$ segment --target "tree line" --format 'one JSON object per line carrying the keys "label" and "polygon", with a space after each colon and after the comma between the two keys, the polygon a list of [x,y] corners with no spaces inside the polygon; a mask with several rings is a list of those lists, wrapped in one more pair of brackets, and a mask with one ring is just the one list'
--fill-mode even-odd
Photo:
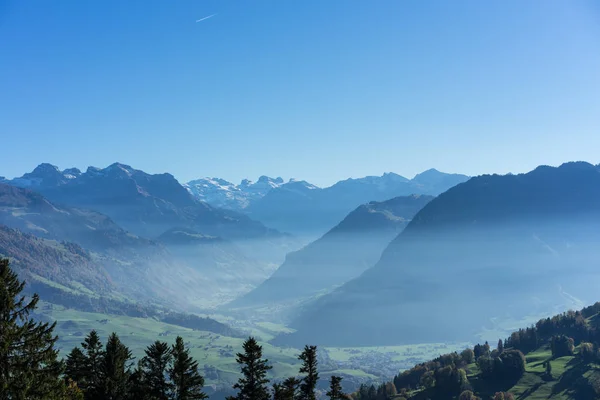
{"label": "tree line", "polygon": [[[8,259],[0,259],[0,400],[131,400],[135,399],[158,400],[200,400],[209,397],[203,392],[204,378],[199,372],[198,363],[192,356],[182,337],[178,336],[172,345],[158,340],[147,347],[142,358],[136,363],[131,351],[119,338],[117,334],[112,333],[104,345],[95,329],[91,331],[80,345],[72,349],[65,360],[61,360],[56,345],[58,338],[54,333],[56,323],[36,322],[30,315],[36,308],[40,297],[36,294],[30,297],[23,294],[25,284],[10,267]],[[306,346],[298,357],[301,362],[299,377],[291,377],[271,385],[266,373],[273,368],[262,354],[262,348],[254,337],[250,337],[243,344],[243,350],[235,356],[241,370],[241,376],[233,388],[238,392],[227,400],[317,400],[316,388],[319,378],[316,346]],[[329,391],[325,394],[332,400],[348,399],[348,395],[343,392],[340,376],[331,376]]]}

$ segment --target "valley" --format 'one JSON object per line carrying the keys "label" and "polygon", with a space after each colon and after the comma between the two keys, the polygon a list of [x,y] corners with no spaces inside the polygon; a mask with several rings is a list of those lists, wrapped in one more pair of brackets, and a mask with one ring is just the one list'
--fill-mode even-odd
{"label": "valley", "polygon": [[[34,317],[41,320],[57,321],[56,332],[60,338],[58,347],[63,355],[82,342],[84,337],[90,330],[95,329],[103,339],[115,331],[139,359],[142,355],[145,348],[157,339],[168,341],[179,335],[185,338],[191,350],[191,354],[200,362],[208,387],[213,391],[222,391],[229,388],[240,375],[234,358],[245,337],[252,335],[262,343],[265,357],[272,363],[273,369],[270,375],[272,379],[279,379],[293,374],[299,363],[296,356],[301,352],[299,348],[271,346],[267,343],[279,333],[290,331],[283,326],[269,323],[237,322],[223,315],[207,315],[233,327],[241,333],[240,337],[233,337],[212,332],[186,328],[177,325],[165,323],[152,318],[139,318],[101,313],[83,312],[48,303],[42,302]],[[361,384],[370,384],[387,378],[402,370],[446,352],[461,351],[470,343],[428,343],[415,346],[389,346],[346,348],[320,348],[320,368],[323,373],[340,375],[345,378],[347,390],[355,390]]]}
{"label": "valley", "polygon": [[[215,398],[224,398],[240,375],[235,356],[247,336],[256,337],[273,368],[268,375],[275,383],[295,374],[300,365],[298,356],[306,342],[319,345],[320,389],[325,390],[325,377],[341,376],[347,393],[383,383],[400,372],[445,354],[463,351],[479,342],[493,342],[543,318],[594,303],[599,278],[594,266],[599,236],[593,224],[600,214],[600,168],[586,163],[567,163],[557,168],[543,167],[519,176],[482,176],[463,181],[461,177],[431,170],[412,180],[387,175],[347,181],[331,187],[353,207],[321,236],[317,225],[293,225],[301,237],[269,227],[269,220],[255,221],[252,205],[290,184],[262,177],[257,187],[248,182],[236,187],[214,180],[181,185],[169,174],[151,175],[118,163],[103,169],[89,167],[85,174],[44,164],[22,177],[0,183],[0,256],[9,258],[18,275],[27,281],[26,293],[38,293],[43,300],[34,315],[40,321],[56,322],[57,346],[63,357],[94,329],[103,341],[115,332],[138,360],[156,339],[171,342],[181,335],[205,378],[205,390]],[[223,190],[236,192],[237,211],[206,204],[202,199],[222,199],[219,190],[206,194],[206,185],[217,182]],[[422,192],[362,203],[362,196],[383,196],[417,188]],[[321,202],[303,210],[318,219],[327,207]],[[457,184],[437,196],[423,194],[450,182]],[[372,184],[386,190],[378,195],[362,190]],[[279,208],[298,201],[280,196]],[[470,366],[469,372],[476,382],[477,370]]]}
{"label": "valley", "polygon": [[338,1],[114,0],[90,1],[6,0],[0,6],[0,130],[0,400],[600,400],[600,117],[600,3],[587,0]]}

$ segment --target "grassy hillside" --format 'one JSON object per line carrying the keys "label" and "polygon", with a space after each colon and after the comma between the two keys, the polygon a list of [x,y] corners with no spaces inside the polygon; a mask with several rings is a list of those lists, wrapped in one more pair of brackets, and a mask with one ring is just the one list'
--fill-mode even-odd
{"label": "grassy hillside", "polygon": [[514,332],[505,341],[499,341],[497,348],[490,348],[487,342],[459,353],[449,353],[427,362],[419,364],[395,377],[393,381],[393,392],[390,388],[391,382],[376,389],[363,386],[353,395],[356,400],[374,400],[393,397],[398,399],[431,400],[454,399],[466,400],[483,399],[528,399],[532,400],[545,399],[575,400],[600,398],[600,349],[598,345],[600,334],[597,322],[600,317],[600,302],[576,312],[571,311],[549,318],[542,319],[530,327]]}
{"label": "grassy hillside", "polygon": [[[480,378],[481,373],[473,363],[473,373],[468,375],[475,393],[484,399],[490,397],[500,390],[512,393],[515,399],[539,400],[544,399],[566,400],[571,399],[588,399],[597,398],[600,393],[600,365],[583,361],[577,347],[574,356],[568,356],[553,358],[549,346],[544,345],[526,355],[527,364],[525,373],[521,379],[511,387],[506,387],[490,385]],[[546,374],[544,365],[548,361],[551,365],[551,377]]]}

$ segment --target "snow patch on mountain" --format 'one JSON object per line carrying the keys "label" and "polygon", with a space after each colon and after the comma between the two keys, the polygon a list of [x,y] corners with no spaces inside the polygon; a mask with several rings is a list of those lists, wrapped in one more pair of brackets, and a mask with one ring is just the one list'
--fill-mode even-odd
{"label": "snow patch on mountain", "polygon": [[271,190],[280,187],[284,182],[282,178],[274,178],[262,176],[255,182],[245,179],[238,185],[220,178],[210,177],[203,178],[191,181],[183,185],[190,193],[198,199],[217,207],[239,210],[246,208],[252,202],[261,198]]}

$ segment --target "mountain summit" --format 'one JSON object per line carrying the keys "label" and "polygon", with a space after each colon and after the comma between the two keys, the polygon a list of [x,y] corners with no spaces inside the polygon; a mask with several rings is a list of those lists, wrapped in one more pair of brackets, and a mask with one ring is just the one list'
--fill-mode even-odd
{"label": "mountain summit", "polygon": [[48,164],[41,164],[32,172],[7,182],[12,185],[38,191],[53,202],[74,207],[96,210],[111,217],[114,221],[133,233],[148,237],[157,237],[164,232],[175,227],[186,227],[198,230],[204,234],[236,238],[251,238],[277,234],[242,214],[216,208],[195,198],[170,174],[149,174],[122,163],[114,163],[105,168],[88,167],[84,174],[75,168],[61,171],[55,166]]}
{"label": "mountain summit", "polygon": [[223,179],[217,178],[203,178],[187,182],[184,186],[188,191],[198,199],[206,202],[216,207],[240,211],[249,206],[251,202],[255,201],[261,198],[271,190],[278,187],[284,183],[283,178],[273,178],[266,176],[261,176],[256,183],[245,178],[238,186],[232,183]]}

